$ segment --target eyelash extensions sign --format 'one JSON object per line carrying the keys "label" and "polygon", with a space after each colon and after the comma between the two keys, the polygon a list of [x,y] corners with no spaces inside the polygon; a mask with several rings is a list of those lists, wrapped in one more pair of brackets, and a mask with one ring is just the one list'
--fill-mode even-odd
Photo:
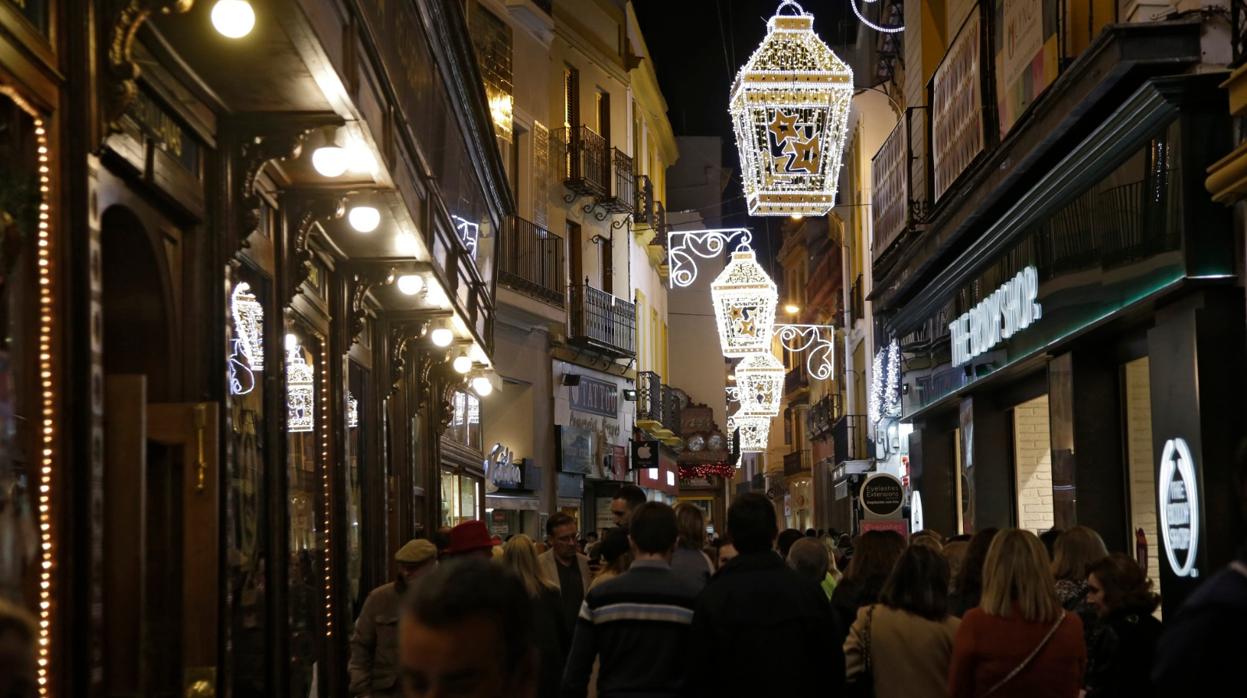
{"label": "eyelash extensions sign", "polygon": [[[1200,572],[1195,568],[1199,539],[1199,514],[1198,488],[1193,458],[1185,439],[1175,438],[1166,442],[1160,464],[1160,478],[1158,488],[1160,503],[1159,517],[1163,544],[1168,562],[1175,575],[1179,577],[1198,577]],[[1183,563],[1177,561],[1180,553],[1183,557]]]}
{"label": "eyelash extensions sign", "polygon": [[1037,267],[1028,266],[971,309],[949,324],[952,352],[952,366],[959,366],[988,351],[1005,339],[1026,328],[1042,317],[1042,306],[1037,302],[1038,290]]}

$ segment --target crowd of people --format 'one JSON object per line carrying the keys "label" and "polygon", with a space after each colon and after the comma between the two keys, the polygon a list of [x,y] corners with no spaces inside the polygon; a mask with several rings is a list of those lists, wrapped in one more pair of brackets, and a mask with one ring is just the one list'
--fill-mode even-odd
{"label": "crowd of people", "polygon": [[1200,693],[1233,669],[1208,663],[1225,655],[1225,648],[1206,645],[1226,635],[1201,631],[1219,620],[1208,609],[1225,609],[1224,623],[1244,619],[1247,566],[1218,575],[1189,600],[1165,633],[1156,613],[1160,600],[1140,563],[1121,553],[1109,554],[1098,533],[1082,526],[1038,535],[1025,530],[991,528],[949,539],[925,530],[906,540],[895,532],[868,531],[851,540],[834,532],[779,530],[772,502],[759,493],[742,494],[729,506],[726,538],[710,542],[698,507],[647,502],[639,488],[624,488],[612,504],[617,526],[597,536],[578,539],[575,519],[559,513],[549,518],[544,542],[520,534],[500,542],[478,521],[464,522],[435,543],[413,540],[396,554],[399,576],[370,595],[352,638],[351,693],[366,696],[755,696],[1077,696],[1224,695],[1225,686]]}

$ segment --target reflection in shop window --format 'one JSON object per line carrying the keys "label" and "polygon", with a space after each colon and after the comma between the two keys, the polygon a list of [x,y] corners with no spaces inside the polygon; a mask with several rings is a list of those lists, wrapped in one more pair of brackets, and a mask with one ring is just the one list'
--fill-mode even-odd
{"label": "reflection in shop window", "polygon": [[453,414],[450,427],[446,433],[446,437],[450,440],[464,445],[478,451],[482,449],[482,440],[480,414],[480,402],[476,396],[463,392],[456,392],[453,398]]}

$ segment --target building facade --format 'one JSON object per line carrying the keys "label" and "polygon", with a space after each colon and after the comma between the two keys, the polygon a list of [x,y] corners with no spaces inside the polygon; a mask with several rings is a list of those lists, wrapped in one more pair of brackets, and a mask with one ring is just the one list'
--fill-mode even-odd
{"label": "building facade", "polygon": [[1001,2],[948,3],[942,16],[907,1],[904,69],[885,88],[905,106],[905,116],[876,155],[873,300],[887,340],[896,340],[901,351],[903,420],[913,424],[909,444],[912,492],[920,494],[926,526],[948,532],[1014,525],[1037,530],[1081,524],[1096,528],[1111,550],[1130,552],[1147,564],[1170,612],[1204,576],[1226,562],[1241,535],[1228,492],[1231,456],[1242,428],[1243,304],[1235,249],[1242,234],[1202,185],[1205,171],[1230,148],[1225,93],[1217,87],[1234,55],[1224,29],[1185,12],[1160,16],[1136,3],[1065,3],[1052,0],[1023,7]]}

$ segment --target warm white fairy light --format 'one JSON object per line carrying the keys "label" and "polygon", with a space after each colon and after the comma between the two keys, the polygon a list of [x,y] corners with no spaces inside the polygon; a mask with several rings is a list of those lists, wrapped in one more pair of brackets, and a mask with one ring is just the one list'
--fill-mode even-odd
{"label": "warm white fairy light", "polygon": [[[834,205],[853,89],[852,70],[813,32],[813,17],[792,0],[785,0],[768,23],[768,34],[739,72],[732,86],[729,110],[733,121],[750,215],[825,215]],[[787,6],[797,10],[797,16],[780,14]]]}
{"label": "warm white fairy light", "polygon": [[898,341],[893,339],[888,347],[888,355],[886,364],[884,384],[885,388],[881,403],[881,409],[884,417],[901,417],[901,353]]}
{"label": "warm white fairy light", "polygon": [[880,349],[875,355],[872,364],[872,377],[868,399],[868,418],[872,426],[878,422],[881,417],[882,393],[883,384],[884,356],[886,349]]}
{"label": "warm white fairy light", "polygon": [[762,415],[773,416],[778,414],[783,390],[785,367],[771,352],[759,352],[745,357],[738,365],[735,370],[736,381],[740,403],[739,412],[746,415]]}
{"label": "warm white fairy light", "polygon": [[321,361],[324,368],[321,372],[321,457],[320,462],[324,508],[323,522],[324,538],[324,601],[326,637],[333,637],[333,609],[331,539],[331,505],[332,499],[331,484],[329,472],[331,427],[329,405],[330,384],[328,367],[330,359],[326,341],[321,341]]}
{"label": "warm white fairy light", "polygon": [[743,415],[738,413],[728,418],[728,428],[729,432],[739,429],[740,441],[740,452],[745,453],[756,453],[766,451],[769,438],[769,433],[771,418],[766,416],[755,416]]}
{"label": "warm white fairy light", "polygon": [[755,254],[750,248],[738,249],[727,265],[711,285],[711,291],[723,356],[728,357],[742,357],[753,353],[769,351],[778,299],[776,285],[756,260]]}
{"label": "warm white fairy light", "polygon": [[357,428],[359,423],[358,416],[358,400],[348,390],[347,401],[347,424],[348,428]]}
{"label": "warm white fairy light", "polygon": [[[854,13],[863,24],[877,31],[885,33],[898,33],[904,31],[904,25],[896,25],[888,26],[878,24],[866,18],[857,5],[857,0],[849,0]],[[876,2],[879,0],[863,0],[868,4]]]}

